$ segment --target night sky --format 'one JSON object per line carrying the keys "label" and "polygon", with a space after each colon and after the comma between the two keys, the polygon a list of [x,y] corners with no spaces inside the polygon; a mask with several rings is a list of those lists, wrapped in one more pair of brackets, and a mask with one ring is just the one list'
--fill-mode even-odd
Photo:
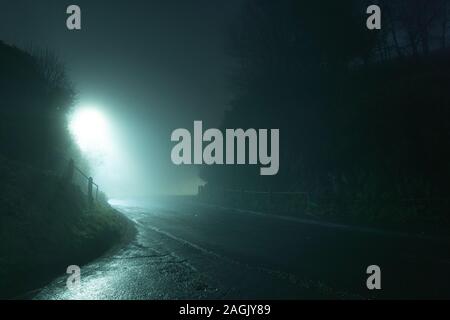
{"label": "night sky", "polygon": [[[57,54],[66,64],[69,75],[79,93],[78,104],[94,104],[103,110],[114,130],[115,144],[120,150],[122,160],[119,164],[103,159],[96,170],[96,178],[110,196],[144,196],[155,193],[194,193],[200,181],[197,175],[197,168],[188,166],[176,167],[170,161],[170,134],[172,130],[182,127],[190,129],[194,120],[203,120],[207,127],[218,126],[230,99],[227,81],[233,62],[226,52],[228,31],[231,23],[238,17],[242,2],[238,0],[220,1],[201,0],[189,1],[170,0],[132,1],[81,0],[77,1],[25,0],[10,1],[0,0],[0,39],[7,43],[26,49],[34,48],[47,49]],[[71,4],[80,5],[82,12],[82,31],[70,31],[66,29],[66,7]]]}

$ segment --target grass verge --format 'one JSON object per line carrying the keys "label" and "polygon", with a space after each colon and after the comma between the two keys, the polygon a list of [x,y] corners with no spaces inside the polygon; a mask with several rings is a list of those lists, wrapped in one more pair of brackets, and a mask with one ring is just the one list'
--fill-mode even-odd
{"label": "grass verge", "polygon": [[50,173],[41,172],[32,168],[0,158],[0,298],[4,299],[15,298],[46,283],[56,276],[64,273],[69,265],[82,265],[100,256],[115,246],[128,240],[134,235],[134,226],[128,219],[105,203],[98,203],[90,207],[80,188],[74,185],[64,185],[60,178]]}

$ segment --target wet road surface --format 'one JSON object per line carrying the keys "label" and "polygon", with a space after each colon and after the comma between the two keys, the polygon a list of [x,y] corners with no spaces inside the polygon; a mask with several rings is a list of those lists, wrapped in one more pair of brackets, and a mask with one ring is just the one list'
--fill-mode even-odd
{"label": "wet road surface", "polygon": [[[36,293],[33,299],[281,299],[352,298],[450,298],[450,242],[431,240],[305,221],[298,219],[239,211],[172,199],[143,202],[116,202],[115,207],[135,223],[138,231],[135,239],[118,250],[81,267],[81,286],[79,290],[68,290],[66,284],[67,276],[63,275]],[[374,264],[381,267],[382,290],[371,291],[366,288],[367,267]]]}

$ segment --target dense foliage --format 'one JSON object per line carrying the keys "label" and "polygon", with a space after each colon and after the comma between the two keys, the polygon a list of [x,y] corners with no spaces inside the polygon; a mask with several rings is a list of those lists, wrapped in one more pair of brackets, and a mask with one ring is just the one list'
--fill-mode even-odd
{"label": "dense foliage", "polygon": [[[233,72],[234,98],[223,122],[223,128],[280,128],[280,173],[274,177],[262,177],[257,174],[258,168],[249,166],[208,167],[202,170],[202,176],[208,183],[206,189],[218,188],[284,191],[303,191],[309,193],[314,204],[319,206],[321,211],[377,216],[398,214],[440,216],[446,215],[448,203],[442,200],[448,196],[450,172],[450,142],[449,138],[450,104],[450,56],[446,46],[447,38],[447,0],[378,1],[383,11],[383,26],[381,31],[368,31],[365,24],[367,3],[363,1],[340,1],[250,0],[232,32],[230,51],[237,61],[237,67]],[[428,203],[419,210],[408,201],[421,201],[425,199]]]}
{"label": "dense foliage", "polygon": [[0,42],[0,153],[9,159],[26,163],[44,169],[55,169],[60,163],[65,155],[70,152],[71,142],[67,129],[66,117],[75,97],[74,91],[65,73],[64,67],[56,57],[50,53],[45,51],[36,52],[32,54]]}

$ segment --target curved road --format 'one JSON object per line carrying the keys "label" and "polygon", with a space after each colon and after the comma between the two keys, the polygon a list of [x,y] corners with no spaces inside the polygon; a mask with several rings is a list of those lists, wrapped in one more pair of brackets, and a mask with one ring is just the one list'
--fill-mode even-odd
{"label": "curved road", "polygon": [[[114,253],[105,256],[81,268],[81,289],[76,291],[67,290],[65,274],[37,292],[33,299],[280,299],[333,298],[450,298],[450,242],[421,239],[398,234],[386,234],[374,230],[358,229],[297,219],[227,209],[188,202],[175,198],[168,198],[163,200],[142,202],[116,202],[115,207],[136,223],[138,234],[133,241]],[[382,290],[369,291],[366,286],[366,267],[374,264],[379,265],[382,272]]]}

